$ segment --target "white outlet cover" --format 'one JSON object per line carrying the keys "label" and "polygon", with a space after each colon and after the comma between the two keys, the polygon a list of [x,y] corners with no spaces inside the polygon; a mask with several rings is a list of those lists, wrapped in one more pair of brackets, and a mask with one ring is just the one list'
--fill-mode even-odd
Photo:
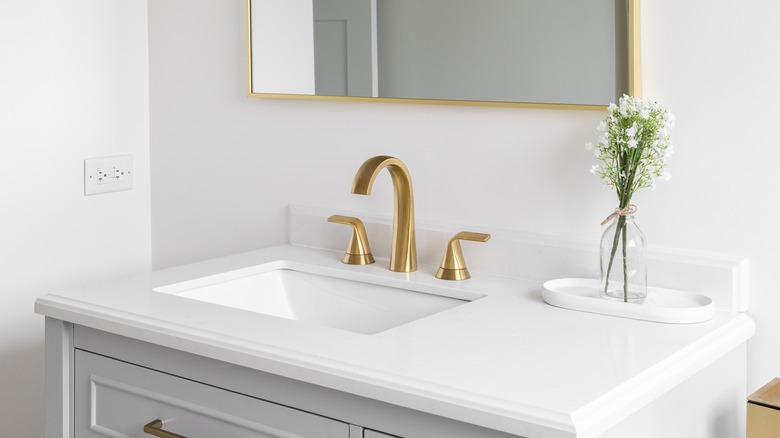
{"label": "white outlet cover", "polygon": [[112,192],[128,190],[132,189],[133,164],[131,155],[123,155],[110,157],[92,158],[84,160],[84,191],[85,195],[91,195]]}

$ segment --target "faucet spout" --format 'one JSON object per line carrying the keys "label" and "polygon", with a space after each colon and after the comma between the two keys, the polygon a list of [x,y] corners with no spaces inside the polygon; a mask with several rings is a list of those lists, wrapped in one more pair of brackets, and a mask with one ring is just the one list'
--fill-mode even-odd
{"label": "faucet spout", "polygon": [[416,244],[414,221],[414,209],[413,192],[410,174],[403,162],[396,158],[382,155],[370,158],[364,162],[355,175],[351,190],[353,194],[370,195],[374,180],[381,170],[386,167],[391,176],[394,190],[394,214],[390,266],[390,270],[396,272],[413,272],[417,270]]}

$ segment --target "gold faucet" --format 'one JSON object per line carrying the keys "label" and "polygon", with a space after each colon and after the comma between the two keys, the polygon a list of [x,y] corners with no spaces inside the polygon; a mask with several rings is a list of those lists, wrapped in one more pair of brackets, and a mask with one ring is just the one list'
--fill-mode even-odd
{"label": "gold faucet", "polygon": [[390,262],[390,270],[396,272],[413,272],[417,270],[415,229],[414,224],[414,211],[413,192],[410,174],[407,168],[399,159],[388,156],[377,156],[367,159],[358,170],[354,178],[351,191],[355,194],[370,195],[373,183],[377,175],[385,167],[391,175],[394,191],[394,212],[392,242]]}

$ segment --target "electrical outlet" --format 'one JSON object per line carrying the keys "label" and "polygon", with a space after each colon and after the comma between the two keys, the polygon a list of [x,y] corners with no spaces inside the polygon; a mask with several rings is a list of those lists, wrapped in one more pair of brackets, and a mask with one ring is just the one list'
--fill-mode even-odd
{"label": "electrical outlet", "polygon": [[85,195],[89,195],[126,190],[132,189],[132,155],[124,155],[111,157],[93,158],[84,160],[84,191]]}

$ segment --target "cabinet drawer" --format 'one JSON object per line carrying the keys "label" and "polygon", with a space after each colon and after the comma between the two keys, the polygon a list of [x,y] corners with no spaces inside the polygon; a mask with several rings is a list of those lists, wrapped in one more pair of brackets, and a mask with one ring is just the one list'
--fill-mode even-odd
{"label": "cabinet drawer", "polygon": [[259,438],[263,437],[284,438],[349,438],[349,425],[335,420],[189,380],[82,351],[75,350],[75,404],[74,409],[76,438],[99,437],[126,437],[149,438],[143,431],[144,425],[158,419],[162,420],[164,430],[190,438]]}

